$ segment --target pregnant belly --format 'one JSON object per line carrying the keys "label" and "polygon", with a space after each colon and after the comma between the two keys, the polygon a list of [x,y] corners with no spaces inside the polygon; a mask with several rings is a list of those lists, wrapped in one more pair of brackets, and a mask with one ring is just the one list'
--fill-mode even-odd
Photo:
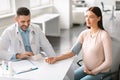
{"label": "pregnant belly", "polygon": [[101,64],[102,64],[103,61],[101,60],[103,59],[97,58],[86,57],[82,60],[84,61],[84,65],[90,70],[92,70],[99,66]]}

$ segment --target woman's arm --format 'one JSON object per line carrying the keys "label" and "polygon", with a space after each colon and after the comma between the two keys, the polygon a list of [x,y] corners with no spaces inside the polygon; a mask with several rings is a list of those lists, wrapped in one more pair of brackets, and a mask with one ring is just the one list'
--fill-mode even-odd
{"label": "woman's arm", "polygon": [[63,60],[74,56],[75,54],[79,54],[80,50],[81,50],[82,46],[80,43],[80,41],[77,41],[75,44],[75,46],[74,44],[70,51],[65,53],[66,54],[62,54],[56,57],[50,57],[45,59],[46,62],[51,64],[56,62],[57,61]]}
{"label": "woman's arm", "polygon": [[75,54],[74,53],[70,51],[71,52],[67,52],[64,54],[62,54],[56,57],[47,57],[45,60],[47,63],[52,64],[58,61],[66,59],[74,56]]}

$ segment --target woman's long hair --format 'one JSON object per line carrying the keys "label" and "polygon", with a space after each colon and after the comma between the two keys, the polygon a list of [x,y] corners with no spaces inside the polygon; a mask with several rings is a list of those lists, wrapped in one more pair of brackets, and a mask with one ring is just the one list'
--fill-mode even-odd
{"label": "woman's long hair", "polygon": [[101,17],[100,20],[99,22],[98,20],[98,27],[103,30],[104,30],[102,19],[102,13],[99,7],[91,7],[86,11],[92,11],[97,17]]}

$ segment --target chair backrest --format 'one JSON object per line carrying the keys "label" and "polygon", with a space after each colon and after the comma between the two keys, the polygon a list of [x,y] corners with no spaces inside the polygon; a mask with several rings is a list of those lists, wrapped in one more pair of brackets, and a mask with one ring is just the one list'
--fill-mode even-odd
{"label": "chair backrest", "polygon": [[120,10],[120,1],[116,1],[116,10]]}
{"label": "chair backrest", "polygon": [[104,3],[102,2],[101,1],[102,11],[105,12],[112,11],[109,9],[105,9]]}
{"label": "chair backrest", "polygon": [[102,7],[102,11],[104,11],[104,5],[102,1],[101,3]]}
{"label": "chair backrest", "polygon": [[[120,55],[120,45],[119,47],[120,40],[116,38],[112,37],[111,40],[112,38],[112,52],[113,56],[112,54],[113,60],[112,64],[113,62],[111,69],[113,72],[118,70],[118,68],[120,64],[120,57],[119,59]],[[114,80],[116,80],[115,78]]]}
{"label": "chair backrest", "polygon": [[[113,80],[120,80],[119,77],[120,79],[120,57],[119,59],[120,55],[120,48],[119,43],[120,45],[120,40],[117,39],[113,37],[111,37],[112,41],[112,52],[113,56],[112,54],[113,59],[113,63],[111,67],[111,72],[107,75],[101,77],[101,80],[106,80],[102,78],[111,77],[112,79]],[[80,60],[76,63],[80,66],[81,66],[81,61],[83,60]]]}

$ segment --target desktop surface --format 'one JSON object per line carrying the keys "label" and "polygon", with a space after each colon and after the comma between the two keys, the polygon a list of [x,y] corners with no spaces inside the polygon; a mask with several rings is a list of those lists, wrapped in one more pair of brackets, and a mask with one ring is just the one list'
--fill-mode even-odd
{"label": "desktop surface", "polygon": [[4,77],[0,77],[0,80],[27,80],[29,79],[24,79],[16,78]]}
{"label": "desktop surface", "polygon": [[10,77],[10,79],[4,78],[4,77],[1,79],[0,77],[0,80],[59,80],[64,80],[64,78],[66,75],[66,74],[70,67],[73,61],[74,57],[67,59],[60,61],[59,61],[54,64],[49,64],[44,61],[44,59],[42,59],[38,61],[33,61],[33,62],[38,68],[39,69],[28,72],[23,73],[14,75],[15,76]]}

